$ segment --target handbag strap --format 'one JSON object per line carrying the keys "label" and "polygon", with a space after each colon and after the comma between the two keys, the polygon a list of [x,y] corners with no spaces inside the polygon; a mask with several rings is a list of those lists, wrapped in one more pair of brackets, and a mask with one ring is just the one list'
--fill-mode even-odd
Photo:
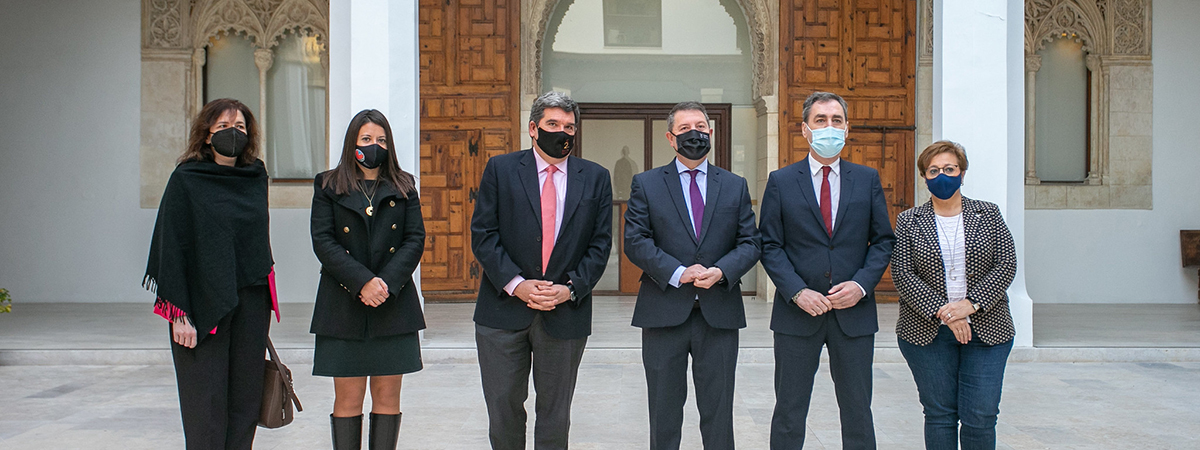
{"label": "handbag strap", "polygon": [[275,365],[278,371],[284,378],[286,382],[284,384],[286,387],[289,399],[293,402],[298,411],[303,411],[300,401],[294,391],[293,384],[290,374],[290,372],[282,362],[277,353],[269,336],[267,338],[267,349],[269,353],[271,362]]}

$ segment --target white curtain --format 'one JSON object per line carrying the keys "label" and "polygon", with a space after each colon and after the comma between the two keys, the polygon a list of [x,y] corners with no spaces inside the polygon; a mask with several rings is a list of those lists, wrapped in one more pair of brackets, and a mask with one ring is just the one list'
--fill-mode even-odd
{"label": "white curtain", "polygon": [[311,179],[316,174],[326,169],[326,83],[319,57],[321,48],[315,38],[289,34],[274,50],[274,62],[267,74],[267,96],[266,151],[268,167],[272,177],[276,179]]}

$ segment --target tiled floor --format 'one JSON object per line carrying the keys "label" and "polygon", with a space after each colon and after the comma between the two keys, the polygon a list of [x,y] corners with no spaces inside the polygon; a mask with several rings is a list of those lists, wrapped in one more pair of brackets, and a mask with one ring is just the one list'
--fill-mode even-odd
{"label": "tiled floor", "polygon": [[[1034,350],[1092,356],[1068,361],[1119,361],[1104,363],[1033,363],[1044,358],[1014,356],[1009,365],[998,431],[1001,449],[1139,449],[1200,448],[1200,361],[1200,308],[1195,305],[1041,305],[1035,306]],[[0,449],[144,449],[181,448],[182,438],[173,373],[166,353],[167,339],[164,322],[149,313],[149,304],[25,304],[0,317],[0,365],[0,379]],[[486,420],[473,346],[472,304],[431,304],[427,309],[428,326],[423,346],[428,367],[405,378],[402,449],[487,449]],[[597,302],[593,335],[589,340],[575,400],[571,447],[577,449],[647,449],[646,385],[638,353],[640,333],[629,325],[633,298],[607,297]],[[311,304],[284,304],[285,321],[273,325],[272,335],[297,375],[297,388],[306,408],[292,425],[278,430],[260,430],[256,449],[328,449],[328,416],[332,403],[331,380],[309,376],[312,338],[307,332]],[[922,416],[911,374],[895,348],[896,305],[881,305],[875,369],[874,414],[880,449],[922,449]],[[765,449],[774,400],[768,324],[771,304],[747,300],[748,328],[742,331],[735,408],[735,428],[740,449]],[[836,403],[827,369],[818,372],[806,448],[840,448]],[[688,400],[683,449],[700,449],[694,400]],[[1180,351],[1189,358],[1158,357]]]}
{"label": "tiled floor", "polygon": [[[1000,449],[1200,449],[1200,363],[1154,364],[1110,363],[1063,364],[1019,363],[1009,365],[998,431]],[[73,449],[160,449],[183,448],[171,365],[148,366],[0,366],[0,410],[0,448],[8,450]],[[477,366],[465,364],[434,364],[404,379],[401,449],[487,449],[486,421]],[[585,358],[574,403],[571,449],[643,449],[649,447],[644,376],[639,364],[594,364]],[[873,410],[880,449],[922,449],[922,416],[910,372],[904,364],[876,364]],[[329,449],[328,415],[332,406],[331,380],[307,376],[310,366],[295,365],[298,392],[306,408],[290,426],[276,430],[259,430],[256,449]],[[735,403],[735,427],[739,449],[766,449],[773,401],[771,364],[739,365]],[[828,372],[822,368],[817,377],[806,449],[841,448],[836,405]],[[688,399],[682,449],[700,449],[694,399]]]}

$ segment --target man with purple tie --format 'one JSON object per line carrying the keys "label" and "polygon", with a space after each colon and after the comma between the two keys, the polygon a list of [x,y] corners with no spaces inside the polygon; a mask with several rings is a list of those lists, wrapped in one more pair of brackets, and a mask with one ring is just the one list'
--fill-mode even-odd
{"label": "man with purple tie", "polygon": [[755,266],[762,248],[745,179],[707,163],[713,133],[704,106],[696,102],[680,102],[668,114],[666,138],[678,156],[667,165],[634,175],[626,215],[624,250],[629,260],[643,270],[632,324],[643,329],[642,350],[648,388],[651,450],[675,450],[680,446],[683,409],[687,394],[688,359],[690,354],[702,437],[705,449],[734,449],[732,409],[739,329],[746,326],[740,278]]}

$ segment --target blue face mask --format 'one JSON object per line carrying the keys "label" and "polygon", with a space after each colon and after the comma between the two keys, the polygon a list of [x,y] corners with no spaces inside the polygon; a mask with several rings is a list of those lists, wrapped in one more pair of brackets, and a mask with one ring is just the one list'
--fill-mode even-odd
{"label": "blue face mask", "polygon": [[943,173],[932,179],[926,179],[927,188],[932,195],[942,200],[950,199],[960,188],[962,180],[962,175],[951,177]]}
{"label": "blue face mask", "polygon": [[837,157],[843,148],[845,143],[845,130],[830,126],[819,129],[810,129],[812,138],[809,143],[811,148],[820,156],[827,159]]}

